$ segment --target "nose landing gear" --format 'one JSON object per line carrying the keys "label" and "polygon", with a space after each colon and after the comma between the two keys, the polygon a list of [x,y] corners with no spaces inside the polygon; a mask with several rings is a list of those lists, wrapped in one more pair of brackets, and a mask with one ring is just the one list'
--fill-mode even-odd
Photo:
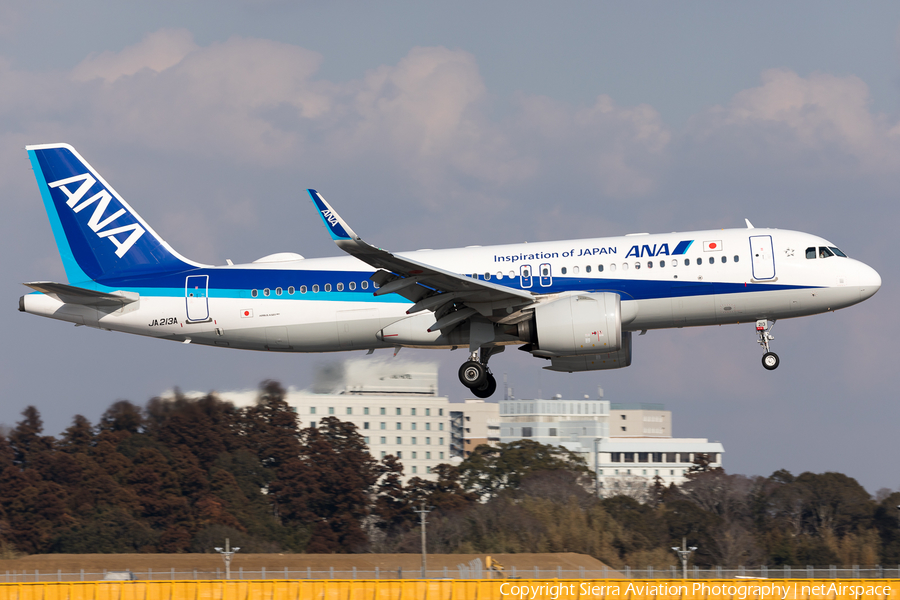
{"label": "nose landing gear", "polygon": [[497,382],[487,366],[487,362],[491,353],[489,349],[481,349],[481,357],[479,360],[478,351],[471,352],[468,362],[463,363],[458,372],[460,381],[464,386],[468,387],[475,396],[479,398],[489,398],[496,390],[497,386]]}
{"label": "nose landing gear", "polygon": [[762,358],[762,364],[765,369],[770,370],[774,370],[779,366],[780,362],[778,355],[770,351],[769,345],[769,341],[774,340],[774,336],[770,332],[776,322],[774,320],[770,322],[764,318],[756,322],[756,329],[758,337],[758,343],[763,346],[766,351]]}

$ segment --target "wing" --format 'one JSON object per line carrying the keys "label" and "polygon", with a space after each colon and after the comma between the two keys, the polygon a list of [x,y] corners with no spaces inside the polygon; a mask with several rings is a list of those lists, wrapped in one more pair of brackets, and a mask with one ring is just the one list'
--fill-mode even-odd
{"label": "wing", "polygon": [[333,209],[316,190],[308,189],[309,194],[332,238],[341,249],[379,270],[370,278],[380,286],[375,295],[396,293],[415,303],[406,313],[411,314],[426,310],[435,311],[436,321],[429,331],[440,329],[445,331],[477,313],[491,320],[506,323],[514,323],[521,317],[521,309],[535,303],[535,297],[532,293],[499,285],[448,271],[407,258],[373,246],[361,239]]}

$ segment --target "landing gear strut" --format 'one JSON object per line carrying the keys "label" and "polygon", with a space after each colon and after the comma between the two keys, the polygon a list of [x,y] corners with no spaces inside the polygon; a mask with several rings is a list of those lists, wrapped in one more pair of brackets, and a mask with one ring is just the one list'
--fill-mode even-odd
{"label": "landing gear strut", "polygon": [[766,351],[762,358],[762,364],[765,369],[770,370],[774,370],[779,366],[780,362],[778,355],[770,351],[769,342],[774,339],[770,332],[776,322],[774,320],[770,322],[764,318],[756,322],[756,327],[758,338],[758,343],[763,346]]}
{"label": "landing gear strut", "polygon": [[479,360],[478,351],[473,351],[470,355],[469,360],[461,366],[458,373],[460,381],[464,386],[468,387],[475,396],[479,398],[489,398],[496,390],[497,386],[497,382],[487,366],[487,362],[492,352],[488,347],[480,350],[481,357]]}

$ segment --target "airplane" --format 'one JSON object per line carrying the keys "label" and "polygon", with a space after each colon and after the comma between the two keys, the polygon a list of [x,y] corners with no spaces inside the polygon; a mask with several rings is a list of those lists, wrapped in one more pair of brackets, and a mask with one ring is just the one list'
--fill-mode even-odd
{"label": "airplane", "polygon": [[769,349],[775,321],[832,311],[868,300],[882,286],[879,274],[823,238],[801,232],[753,227],[748,219],[743,228],[445,249],[392,252],[367,244],[315,189],[307,192],[336,245],[349,256],[309,259],[292,252],[273,253],[248,264],[205,265],[189,260],[171,248],[70,145],[58,143],[26,147],[65,270],[67,283],[43,281],[24,283],[35,291],[19,298],[19,311],[91,327],[201,345],[275,352],[329,352],[391,348],[468,348],[468,358],[459,369],[459,380],[478,398],[490,397],[498,387],[487,361],[511,344],[549,363],[543,368],[566,373],[623,368],[632,364],[633,333],[657,329],[744,323],[753,324],[766,370],[778,368],[781,359]]}

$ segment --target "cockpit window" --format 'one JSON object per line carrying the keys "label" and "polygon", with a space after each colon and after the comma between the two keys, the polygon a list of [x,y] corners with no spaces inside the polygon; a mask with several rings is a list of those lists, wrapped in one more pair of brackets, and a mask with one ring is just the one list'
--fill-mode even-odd
{"label": "cockpit window", "polygon": [[809,259],[815,259],[816,257],[816,248],[814,247],[810,247],[806,249],[806,258]]}
{"label": "cockpit window", "polygon": [[847,258],[847,255],[841,251],[841,250],[836,247],[829,247],[829,248],[836,256]]}
{"label": "cockpit window", "polygon": [[834,254],[829,248],[825,247],[819,247],[819,258],[826,258],[834,256]]}

